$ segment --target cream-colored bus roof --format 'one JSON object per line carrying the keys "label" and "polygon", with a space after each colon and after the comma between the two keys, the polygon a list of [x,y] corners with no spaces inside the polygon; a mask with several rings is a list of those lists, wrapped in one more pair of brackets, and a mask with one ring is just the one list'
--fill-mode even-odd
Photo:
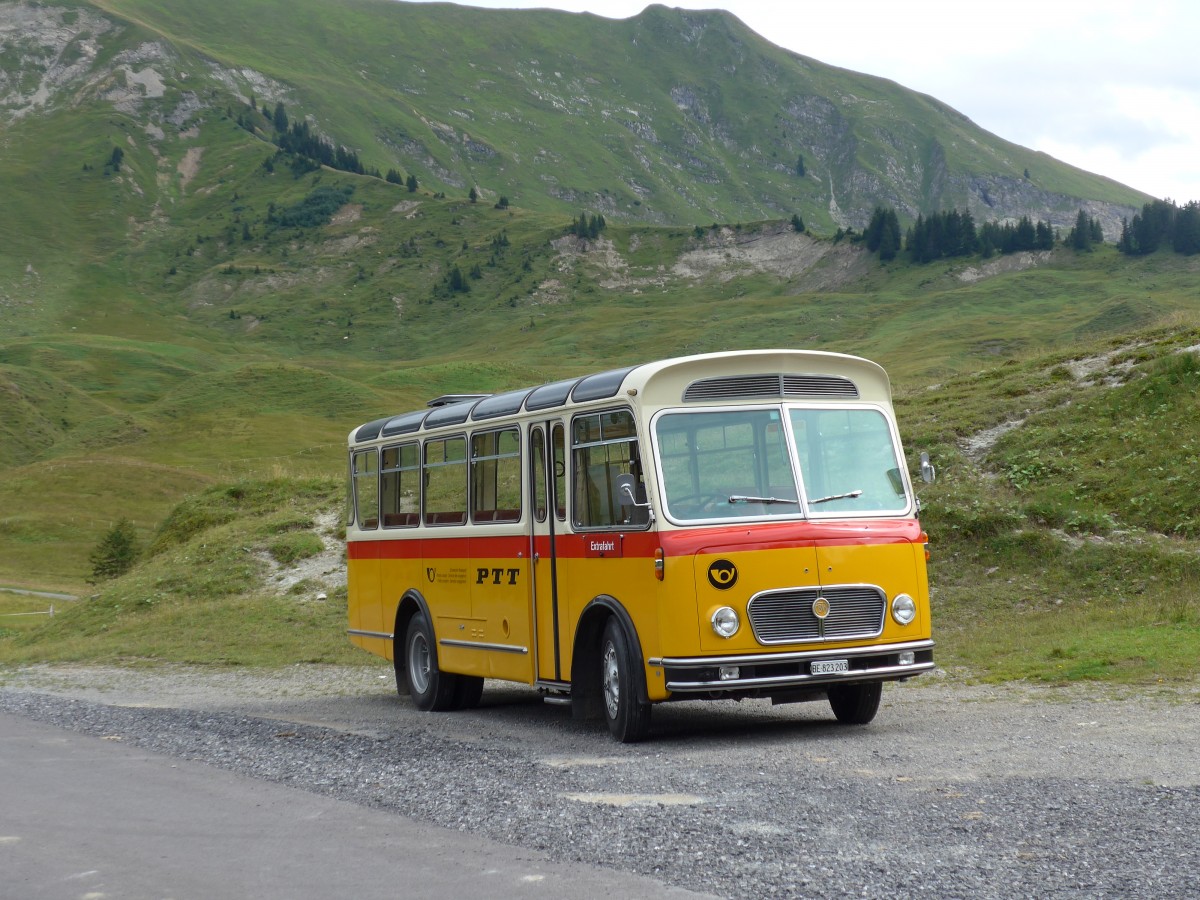
{"label": "cream-colored bus roof", "polygon": [[890,383],[884,370],[873,362],[849,355],[819,351],[777,349],[721,352],[674,358],[602,372],[497,395],[457,395],[440,399],[428,408],[368,422],[349,434],[350,444],[446,428],[455,428],[524,415],[574,408],[585,403],[632,399],[646,411],[689,403],[712,405],[780,400],[827,401],[834,402],[863,401],[891,407]]}
{"label": "cream-colored bus roof", "polygon": [[625,378],[621,393],[636,389],[641,396],[643,405],[668,406],[680,404],[688,387],[700,381],[760,375],[811,376],[818,378],[830,376],[851,381],[857,389],[857,400],[891,405],[890,384],[886,372],[874,362],[850,355],[817,351],[775,349],[714,353],[669,359],[637,366]]}

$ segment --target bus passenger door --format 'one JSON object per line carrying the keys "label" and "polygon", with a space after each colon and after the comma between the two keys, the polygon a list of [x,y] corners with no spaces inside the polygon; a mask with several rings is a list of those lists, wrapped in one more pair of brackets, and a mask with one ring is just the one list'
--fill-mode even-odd
{"label": "bus passenger door", "polygon": [[531,557],[533,575],[531,581],[537,681],[563,681],[562,657],[559,639],[560,627],[556,549],[557,537],[565,531],[566,508],[565,447],[565,425],[560,419],[529,426],[530,461]]}

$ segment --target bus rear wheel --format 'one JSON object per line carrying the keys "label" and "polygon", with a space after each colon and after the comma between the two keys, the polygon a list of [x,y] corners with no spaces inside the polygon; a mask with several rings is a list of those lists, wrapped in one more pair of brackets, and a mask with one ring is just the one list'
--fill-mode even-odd
{"label": "bus rear wheel", "polygon": [[600,678],[605,719],[610,733],[619,742],[630,743],[642,740],[648,734],[651,711],[650,704],[641,700],[638,675],[641,671],[641,660],[635,658],[625,631],[614,616],[606,624],[601,642],[600,663]]}
{"label": "bus rear wheel", "polygon": [[876,714],[881,700],[882,682],[877,681],[831,686],[828,691],[828,699],[834,715],[840,723],[862,725],[871,722]]}
{"label": "bus rear wheel", "polygon": [[416,707],[424,711],[442,711],[454,708],[457,677],[451,674],[441,672],[438,666],[437,655],[432,628],[423,615],[417,614],[410,619],[405,638],[405,676],[409,693]]}

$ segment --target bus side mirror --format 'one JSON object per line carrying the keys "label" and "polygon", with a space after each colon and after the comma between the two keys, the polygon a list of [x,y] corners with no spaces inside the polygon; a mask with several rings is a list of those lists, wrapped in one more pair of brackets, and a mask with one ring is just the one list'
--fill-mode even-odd
{"label": "bus side mirror", "polygon": [[931,464],[928,452],[922,452],[920,455],[920,476],[922,481],[927,484],[934,482],[936,477],[936,468]]}
{"label": "bus side mirror", "polygon": [[646,502],[638,502],[635,487],[635,479],[632,474],[626,473],[617,476],[616,481],[617,495],[620,506],[625,507],[631,506],[639,508],[649,508],[650,504]]}
{"label": "bus side mirror", "polygon": [[616,483],[618,502],[622,507],[633,506],[637,506],[634,475],[626,473],[617,476]]}

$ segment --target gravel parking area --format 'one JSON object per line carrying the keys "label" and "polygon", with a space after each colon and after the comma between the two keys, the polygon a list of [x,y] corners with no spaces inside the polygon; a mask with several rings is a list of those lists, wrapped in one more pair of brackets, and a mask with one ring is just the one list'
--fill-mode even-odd
{"label": "gravel parking area", "polygon": [[869,727],[839,726],[824,703],[772,707],[764,702],[687,703],[656,707],[650,741],[618,746],[602,730],[574,723],[566,709],[544,705],[532,689],[489,682],[481,709],[451,714],[421,714],[395,692],[389,667],[298,667],[274,672],[36,667],[0,673],[0,710],[379,808],[553,855],[651,876],[671,885],[728,897],[1200,897],[1200,875],[1195,866],[1195,834],[1200,822],[1200,685],[1125,687],[972,686],[939,673],[886,689],[880,714]]}

